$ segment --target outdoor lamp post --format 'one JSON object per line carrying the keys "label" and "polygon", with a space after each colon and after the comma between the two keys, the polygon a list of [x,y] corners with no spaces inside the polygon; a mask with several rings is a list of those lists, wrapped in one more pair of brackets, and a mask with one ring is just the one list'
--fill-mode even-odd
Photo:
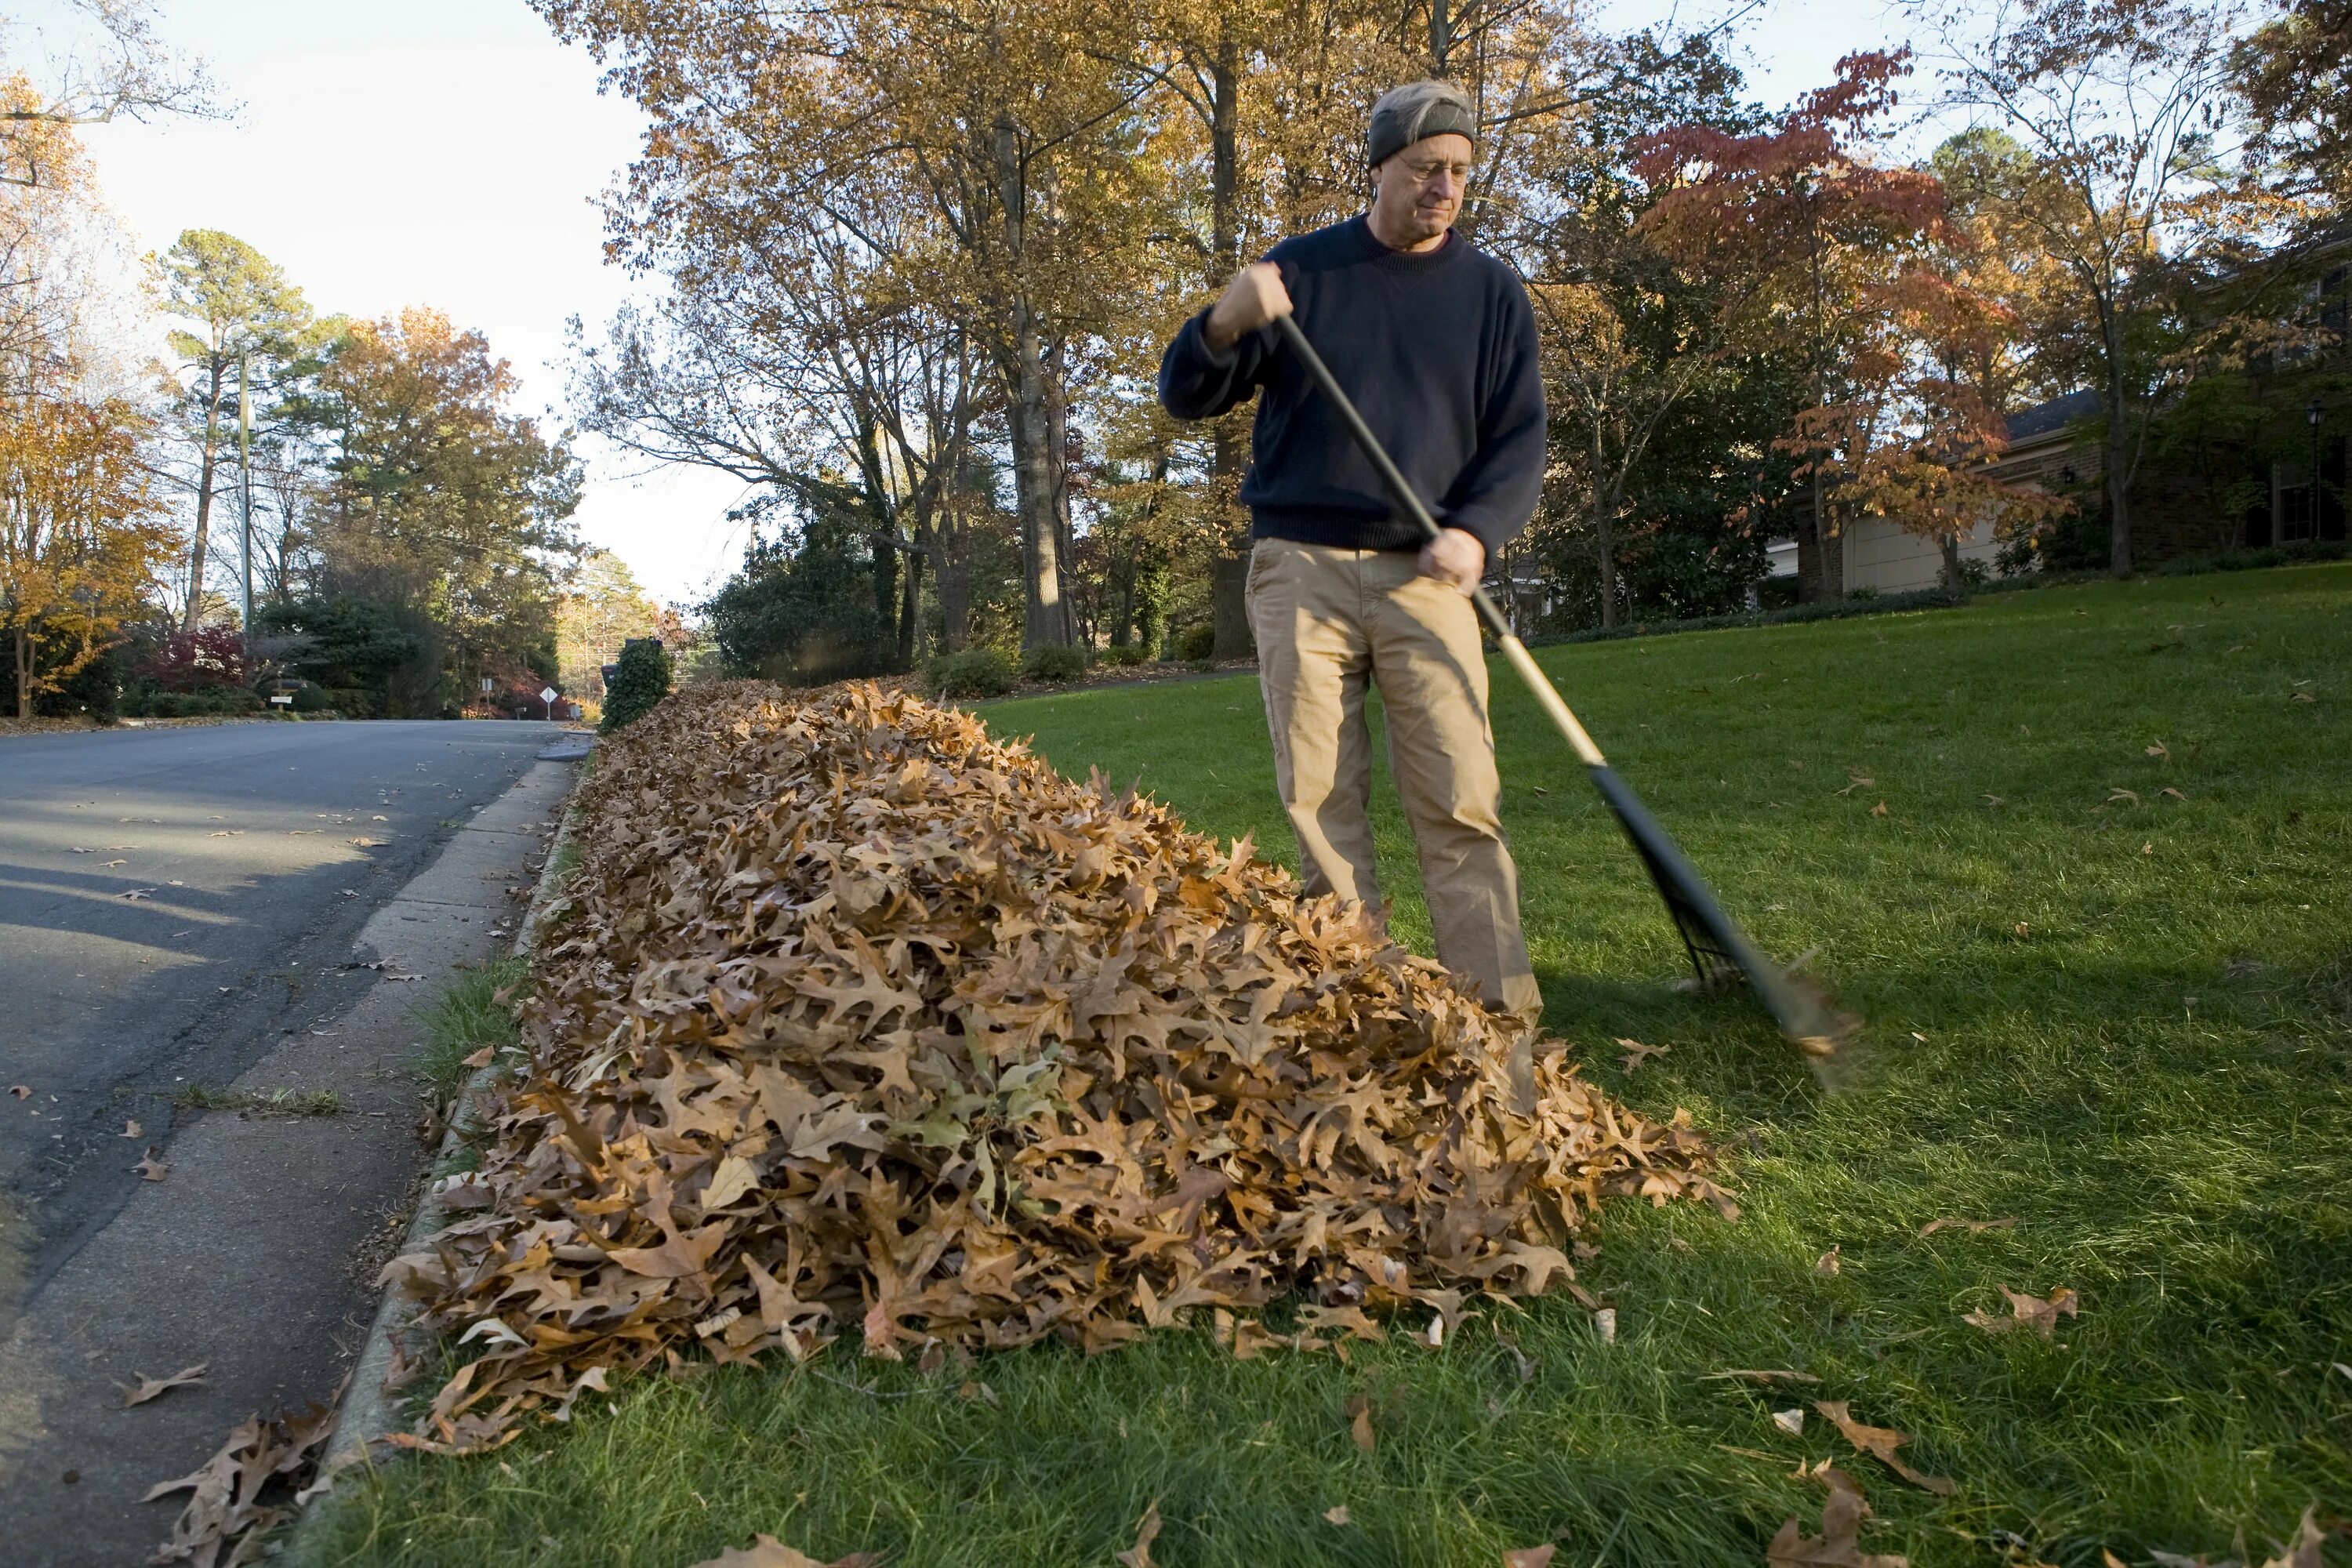
{"label": "outdoor lamp post", "polygon": [[2323,534],[2320,428],[2322,416],[2322,405],[2315,396],[2306,405],[2305,413],[2311,441],[2310,494],[2311,500],[2310,537],[2315,541]]}

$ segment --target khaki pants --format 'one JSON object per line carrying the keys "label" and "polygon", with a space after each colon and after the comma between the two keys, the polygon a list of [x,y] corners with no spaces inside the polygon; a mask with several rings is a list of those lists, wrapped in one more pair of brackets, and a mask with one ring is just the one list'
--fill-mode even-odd
{"label": "khaki pants", "polygon": [[1306,888],[1381,910],[1369,813],[1371,750],[1363,701],[1374,683],[1383,697],[1391,766],[1414,840],[1440,961],[1491,1006],[1533,1023],[1542,1007],[1519,922],[1517,872],[1498,820],[1499,783],[1487,713],[1487,674],[1475,610],[1455,588],[1419,574],[1413,552],[1356,551],[1261,538],[1253,548],[1247,594],[1281,797],[1297,837]]}

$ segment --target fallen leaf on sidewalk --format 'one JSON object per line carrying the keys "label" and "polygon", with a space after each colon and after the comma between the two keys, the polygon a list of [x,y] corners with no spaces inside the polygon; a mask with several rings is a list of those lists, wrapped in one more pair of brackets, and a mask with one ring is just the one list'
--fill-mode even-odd
{"label": "fallen leaf on sidewalk", "polygon": [[2053,1338],[2060,1316],[2078,1317],[2079,1302],[2076,1291],[2062,1286],[2046,1300],[2004,1287],[2000,1288],[2011,1305],[2011,1316],[2004,1319],[1989,1312],[1972,1311],[1962,1315],[1964,1321],[1990,1334],[1999,1334],[2020,1327],[2031,1329],[2045,1341]]}
{"label": "fallen leaf on sidewalk", "polygon": [[715,1558],[705,1560],[692,1568],[868,1568],[879,1561],[873,1553],[856,1552],[824,1564],[768,1534],[759,1532],[751,1549],[728,1549]]}
{"label": "fallen leaf on sidewalk", "polygon": [[169,1173],[170,1165],[157,1158],[158,1151],[152,1146],[149,1146],[144,1156],[132,1169],[142,1175],[142,1179],[149,1182],[162,1182]]}
{"label": "fallen leaf on sidewalk", "polygon": [[116,1136],[126,1139],[137,1139],[143,1135],[141,1124],[136,1120],[127,1120],[124,1131]]}
{"label": "fallen leaf on sidewalk", "polygon": [[[166,1540],[149,1561],[161,1565],[191,1561],[201,1568],[247,1563],[259,1558],[242,1548],[287,1517],[285,1500],[301,1487],[331,1430],[334,1400],[325,1406],[311,1405],[299,1414],[289,1413],[266,1420],[257,1414],[236,1427],[222,1448],[191,1475],[152,1486],[141,1500],[148,1502],[183,1489],[192,1493]],[[264,1502],[264,1493],[273,1493],[278,1500]]]}
{"label": "fallen leaf on sidewalk", "polygon": [[1822,1536],[1805,1536],[1799,1518],[1789,1517],[1768,1546],[1766,1561],[1769,1568],[1906,1568],[1907,1560],[1900,1555],[1862,1553],[1858,1545],[1858,1525],[1872,1513],[1859,1491],[1843,1472],[1832,1469],[1825,1472],[1831,1489],[1821,1515]]}
{"label": "fallen leaf on sidewalk", "polygon": [[138,1380],[136,1386],[122,1384],[117,1386],[124,1393],[123,1407],[128,1408],[148,1402],[176,1387],[193,1385],[203,1381],[208,1369],[208,1363],[193,1365],[164,1378],[152,1378],[134,1373]]}
{"label": "fallen leaf on sidewalk", "polygon": [[1858,1450],[1871,1454],[1913,1484],[1943,1497],[1954,1493],[1957,1485],[1949,1479],[1924,1474],[1908,1466],[1897,1457],[1896,1450],[1911,1440],[1908,1436],[1894,1429],[1872,1426],[1855,1421],[1850,1416],[1848,1401],[1813,1401],[1814,1409],[1836,1426],[1843,1436]]}
{"label": "fallen leaf on sidewalk", "polygon": [[12,1097],[20,1100],[29,1099],[34,1092],[28,1086],[20,1084],[11,1086],[8,1091]]}
{"label": "fallen leaf on sidewalk", "polygon": [[1152,1568],[1150,1548],[1162,1528],[1161,1519],[1155,1500],[1148,1508],[1139,1525],[1135,1544],[1131,1549],[1115,1553],[1116,1561],[1126,1568]]}

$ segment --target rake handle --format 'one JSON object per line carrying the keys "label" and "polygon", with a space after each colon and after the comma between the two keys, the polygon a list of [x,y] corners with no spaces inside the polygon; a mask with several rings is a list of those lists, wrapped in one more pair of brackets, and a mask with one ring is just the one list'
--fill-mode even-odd
{"label": "rake handle", "polygon": [[[1440,527],[1290,314],[1276,317],[1276,324],[1286,342],[1330,404],[1398,503],[1433,542],[1442,535]],[[1585,766],[1606,767],[1605,757],[1528,651],[1482,584],[1468,594],[1475,611],[1496,639],[1507,660]]]}

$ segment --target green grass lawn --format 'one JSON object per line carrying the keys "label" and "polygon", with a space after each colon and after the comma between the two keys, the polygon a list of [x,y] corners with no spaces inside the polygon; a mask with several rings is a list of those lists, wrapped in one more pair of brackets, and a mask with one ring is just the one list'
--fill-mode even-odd
{"label": "green grass lawn", "polygon": [[[1538,655],[1620,768],[1768,951],[1803,952],[1866,1020],[1859,1088],[1829,1097],[1740,1000],[1677,995],[1678,944],[1611,819],[1528,700],[1497,670],[1496,722],[1530,938],[1549,1016],[1601,1081],[1652,1115],[1685,1107],[1732,1151],[1741,1220],[1691,1207],[1612,1207],[1582,1281],[1618,1310],[1614,1343],[1571,1301],[1496,1305],[1439,1353],[1396,1340],[1352,1356],[1237,1362],[1183,1334],[1095,1360],[1045,1347],[931,1374],[834,1355],[808,1369],[648,1379],[487,1459],[396,1463],[344,1490],[304,1555],[330,1563],[687,1565],[766,1531],[823,1559],[864,1548],[897,1565],[1108,1564],[1156,1500],[1160,1565],[1496,1564],[1503,1550],[1559,1542],[1556,1565],[1756,1564],[1783,1517],[1817,1518],[1824,1493],[1798,1466],[1835,1457],[1876,1510],[1862,1545],[1925,1564],[2147,1563],[2154,1551],[2264,1558],[2308,1504],[2351,1512],[2352,1341],[2352,567],[2333,565],[1987,596],[1967,609],[1554,648]],[[1090,691],[993,707],[992,729],[1025,733],[1064,771],[1139,780],[1203,829],[1290,860],[1255,681],[1238,678]],[[1810,1397],[1849,1400],[1855,1418],[1913,1435],[1904,1458],[1958,1484],[1948,1499],[1907,1485],[1814,1416],[1793,1436],[1769,1418]],[[2053,1341],[1981,1332],[1960,1315],[2005,1309],[1999,1287],[2082,1299]],[[1401,935],[1427,940],[1393,796],[1378,819]],[[1711,1373],[1783,1368],[1819,1379],[1793,1394]],[[1610,1042],[1622,1035],[1671,1047],[1627,1075]],[[1345,1412],[1369,1395],[1378,1447],[1359,1451]],[[1937,1218],[2016,1222],[1923,1235]]]}

